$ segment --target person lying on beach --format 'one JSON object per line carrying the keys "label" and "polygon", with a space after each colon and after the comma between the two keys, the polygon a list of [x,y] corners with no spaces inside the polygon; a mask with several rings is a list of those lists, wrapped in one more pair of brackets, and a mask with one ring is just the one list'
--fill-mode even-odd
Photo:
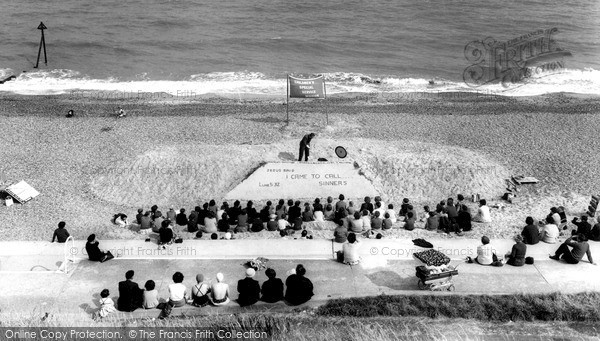
{"label": "person lying on beach", "polygon": [[[589,262],[594,265],[597,265],[593,260],[590,248],[587,242],[587,237],[583,234],[578,234],[577,236],[573,236],[569,238],[559,246],[554,255],[550,255],[549,258],[556,260],[562,259],[571,264],[578,264],[582,259],[585,253]],[[573,249],[569,249],[570,246]]]}
{"label": "person lying on beach", "polygon": [[127,215],[126,215],[122,213],[118,213],[113,216],[113,222],[115,225],[119,225],[119,227],[125,227],[129,225],[128,221],[127,220]]}
{"label": "person lying on beach", "polygon": [[58,228],[54,231],[52,239],[52,244],[55,240],[59,243],[65,243],[69,236],[70,236],[69,232],[65,229],[66,223],[62,221],[58,223]]}

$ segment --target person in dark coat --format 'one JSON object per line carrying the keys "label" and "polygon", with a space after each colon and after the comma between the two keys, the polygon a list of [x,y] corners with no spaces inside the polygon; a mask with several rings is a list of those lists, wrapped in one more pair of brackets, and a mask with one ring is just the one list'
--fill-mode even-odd
{"label": "person in dark coat", "polygon": [[143,300],[143,291],[136,282],[133,282],[134,272],[133,270],[128,270],[125,275],[126,279],[127,280],[119,282],[118,289],[119,287],[119,297],[117,301],[118,311],[131,312],[142,306]]}
{"label": "person in dark coat", "polygon": [[186,226],[188,222],[188,219],[185,213],[185,209],[183,207],[178,215],[177,213],[176,220],[176,224],[182,226]]}
{"label": "person in dark coat", "polygon": [[367,196],[367,197],[364,198],[364,202],[361,205],[360,211],[363,212],[361,211],[367,210],[371,214],[373,213],[374,207],[372,203],[371,202],[371,198]]}
{"label": "person in dark coat", "polygon": [[266,223],[267,222],[269,221],[269,218],[271,210],[272,203],[271,201],[267,201],[266,206],[263,207],[260,212],[260,217],[262,221]]}
{"label": "person in dark coat", "polygon": [[286,280],[286,284],[287,290],[285,296],[287,302],[292,305],[299,305],[308,302],[312,297],[314,295],[313,290],[313,285],[311,281],[307,278],[305,276],[306,271],[302,264],[298,264],[295,270],[295,274],[290,275]]}
{"label": "person in dark coat", "polygon": [[172,229],[170,228],[168,219],[162,222],[162,226],[159,230],[159,245],[171,243],[174,237],[174,234]]}
{"label": "person in dark coat", "polygon": [[258,281],[254,280],[255,270],[252,268],[248,268],[246,271],[246,277],[243,279],[238,281],[237,289],[239,294],[237,301],[240,306],[248,306],[254,304],[259,300],[260,296],[260,286]]}
{"label": "person in dark coat", "polygon": [[256,217],[259,216],[257,210],[253,207],[253,203],[252,201],[248,201],[247,203],[246,212],[248,216],[248,221],[249,221],[253,222]]}
{"label": "person in dark coat", "polygon": [[280,278],[276,278],[276,274],[275,270],[269,268],[264,272],[269,279],[263,283],[261,291],[262,295],[261,300],[268,303],[274,303],[279,301],[283,299],[284,295],[284,287],[283,282]]}
{"label": "person in dark coat", "polygon": [[263,230],[264,228],[264,224],[262,220],[259,216],[256,216],[253,221],[250,230],[253,232],[259,232]]}
{"label": "person in dark coat", "polygon": [[191,233],[199,231],[198,230],[198,212],[194,211],[192,211],[188,218],[187,228],[188,232],[192,232]]}
{"label": "person in dark coat", "polygon": [[458,227],[460,232],[469,231],[472,229],[471,218],[472,220],[469,210],[468,206],[464,205],[462,205],[459,214],[458,212],[457,221]]}
{"label": "person in dark coat", "polygon": [[136,216],[136,220],[137,224],[141,224],[141,218],[143,215],[143,208],[139,208],[137,212],[138,212]]}
{"label": "person in dark coat", "polygon": [[534,219],[530,216],[528,216],[525,221],[527,225],[524,228],[521,234],[523,238],[523,240],[525,244],[534,245],[538,243],[539,243],[539,232],[540,234],[538,227],[534,225]]}
{"label": "person in dark coat", "polygon": [[511,253],[507,255],[508,257],[507,264],[515,266],[523,266],[525,263],[525,259],[527,247],[523,242],[523,238],[520,234],[515,237],[515,243],[512,248]]}
{"label": "person in dark coat", "polygon": [[299,201],[295,201],[294,206],[291,206],[288,211],[288,220],[292,225],[297,218],[301,218],[302,214],[302,210],[300,206],[301,202]]}
{"label": "person in dark coat", "polygon": [[298,161],[302,161],[303,155],[305,156],[305,160],[303,161],[308,161],[309,156],[310,146],[311,140],[315,137],[315,133],[309,133],[311,134],[304,135],[301,141],[300,140],[299,152],[299,156]]}
{"label": "person in dark coat", "polygon": [[588,219],[587,215],[583,215],[585,216],[581,216],[581,220],[580,221],[575,217],[572,221],[573,224],[577,226],[577,231],[573,230],[573,235],[577,234],[581,234],[585,235],[590,240],[592,227],[590,223],[588,223]]}
{"label": "person in dark coat", "polygon": [[92,261],[96,261],[103,262],[107,259],[108,255],[108,252],[104,252],[99,249],[99,243],[96,239],[96,238],[95,234],[90,234],[92,235],[88,236],[87,242],[85,248],[88,255],[89,260]]}

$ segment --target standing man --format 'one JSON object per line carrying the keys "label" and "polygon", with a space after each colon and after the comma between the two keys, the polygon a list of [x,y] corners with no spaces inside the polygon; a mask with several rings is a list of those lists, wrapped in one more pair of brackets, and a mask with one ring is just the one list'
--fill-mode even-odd
{"label": "standing man", "polygon": [[315,137],[315,133],[309,133],[311,134],[304,135],[304,136],[300,142],[299,154],[299,158],[298,161],[302,161],[303,153],[305,156],[305,161],[308,161],[310,145],[311,140]]}

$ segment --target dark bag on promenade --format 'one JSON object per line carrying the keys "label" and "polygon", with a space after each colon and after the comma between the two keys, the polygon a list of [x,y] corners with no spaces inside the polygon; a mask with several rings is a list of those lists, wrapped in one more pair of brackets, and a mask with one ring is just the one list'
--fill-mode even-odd
{"label": "dark bag on promenade", "polygon": [[102,263],[105,262],[114,258],[113,254],[109,251],[107,251],[103,258],[99,261]]}
{"label": "dark bag on promenade", "polygon": [[526,257],[525,260],[525,264],[533,265],[534,263],[534,258],[532,257]]}
{"label": "dark bag on promenade", "polygon": [[162,308],[161,314],[160,314],[159,318],[162,319],[167,318],[171,315],[173,307],[171,304],[171,302],[165,302]]}
{"label": "dark bag on promenade", "polygon": [[412,240],[414,244],[414,245],[419,246],[425,248],[433,248],[433,245],[425,240],[421,238],[416,239]]}

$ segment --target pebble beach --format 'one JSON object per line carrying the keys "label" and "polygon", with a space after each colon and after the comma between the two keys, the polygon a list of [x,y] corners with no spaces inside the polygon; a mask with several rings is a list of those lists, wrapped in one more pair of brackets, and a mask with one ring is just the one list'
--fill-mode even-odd
{"label": "pebble beach", "polygon": [[[0,124],[3,134],[0,180],[1,189],[24,179],[42,194],[24,205],[0,206],[2,240],[50,240],[58,222],[66,221],[68,230],[77,239],[84,239],[93,232],[101,239],[145,239],[145,235],[113,225],[110,220],[115,213],[122,212],[133,218],[138,208],[148,209],[156,203],[164,213],[170,207],[191,209],[212,199],[222,203],[222,197],[262,162],[292,161],[296,156],[298,142],[307,132],[315,132],[313,156],[334,160],[333,146],[342,145],[348,150],[348,161],[356,162],[386,203],[393,203],[398,209],[403,197],[409,197],[418,210],[460,193],[466,196],[479,192],[492,208],[492,224],[475,223],[472,231],[459,238],[477,238],[484,235],[494,238],[509,238],[521,231],[526,216],[543,219],[551,206],[564,206],[569,218],[585,213],[591,195],[600,193],[600,180],[595,171],[600,165],[594,153],[600,146],[597,134],[600,129],[600,100],[593,96],[556,94],[533,97],[507,97],[462,93],[442,93],[392,97],[369,94],[338,95],[323,101],[290,101],[287,123],[285,100],[266,96],[253,98],[228,98],[213,96],[177,101],[148,98],[111,99],[63,95],[41,96],[0,95]],[[538,184],[521,186],[513,204],[501,200],[507,178],[515,175],[533,176],[539,180]],[[398,226],[384,233],[384,238],[413,238],[442,235],[420,229],[410,232]],[[331,238],[334,223],[309,223],[307,228],[315,238]],[[235,238],[280,238],[276,232],[237,234]],[[128,116],[119,120],[115,114],[120,105]],[[69,109],[75,110],[75,118],[64,117]],[[194,238],[192,234],[181,232],[183,238]],[[477,204],[470,202],[471,212],[476,211]]]}

